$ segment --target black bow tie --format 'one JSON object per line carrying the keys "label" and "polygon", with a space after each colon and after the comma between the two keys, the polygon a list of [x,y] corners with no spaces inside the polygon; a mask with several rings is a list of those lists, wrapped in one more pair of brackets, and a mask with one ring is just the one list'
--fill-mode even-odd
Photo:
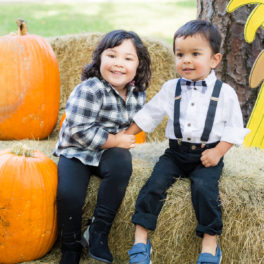
{"label": "black bow tie", "polygon": [[181,79],[181,84],[182,86],[186,86],[188,90],[189,89],[192,89],[202,91],[200,92],[205,93],[207,86],[205,81],[204,80],[194,81],[189,80]]}

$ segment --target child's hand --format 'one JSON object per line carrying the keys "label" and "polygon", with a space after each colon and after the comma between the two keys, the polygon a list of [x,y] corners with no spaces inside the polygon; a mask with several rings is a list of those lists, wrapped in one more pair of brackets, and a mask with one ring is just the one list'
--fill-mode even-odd
{"label": "child's hand", "polygon": [[211,167],[216,166],[219,162],[222,156],[221,152],[216,148],[211,148],[213,149],[208,149],[202,152],[201,161],[205,168],[206,167]]}
{"label": "child's hand", "polygon": [[135,136],[133,135],[129,135],[124,132],[126,131],[121,131],[119,132],[115,135],[116,139],[116,147],[118,147],[127,149],[134,148],[135,146]]}
{"label": "child's hand", "polygon": [[206,167],[210,167],[215,166],[219,163],[220,160],[225,154],[233,145],[233,144],[228,142],[222,141],[220,141],[216,146],[215,148],[209,149],[206,150],[202,152],[201,160],[202,164]]}

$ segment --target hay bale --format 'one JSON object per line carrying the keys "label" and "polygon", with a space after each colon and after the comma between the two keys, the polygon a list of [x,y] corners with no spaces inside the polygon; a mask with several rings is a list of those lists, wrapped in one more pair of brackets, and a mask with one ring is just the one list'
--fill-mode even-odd
{"label": "hay bale", "polygon": [[[61,79],[61,91],[60,110],[58,123],[53,135],[57,133],[59,121],[64,111],[67,100],[72,90],[80,81],[80,76],[84,65],[90,62],[92,57],[92,52],[99,42],[103,34],[99,33],[88,33],[86,34],[70,35],[58,37],[50,38],[47,39],[51,45],[55,53],[58,60]],[[152,77],[149,88],[147,90],[147,101],[153,97],[160,89],[163,83],[170,79],[175,78],[176,74],[175,69],[174,56],[172,52],[172,48],[165,43],[151,38],[142,38],[143,41],[148,48],[151,57],[152,65]],[[164,140],[166,121],[165,119],[158,128],[152,133],[148,134],[147,139],[148,141],[157,140]]]}
{"label": "hay bale", "polygon": [[[224,226],[223,233],[219,240],[223,253],[223,264],[237,263],[242,264],[248,264],[263,263],[264,257],[264,170],[264,150],[242,147],[233,147],[225,157],[225,165],[220,183],[220,192],[223,208],[223,218]],[[180,264],[195,263],[200,250],[201,239],[195,235],[196,221],[191,202],[189,179],[179,179],[168,191],[167,199],[160,215],[156,231],[149,234],[153,246],[152,263]],[[146,180],[150,176],[153,166],[168,144],[167,140],[162,142],[155,142],[138,145],[136,149],[132,149],[133,161],[133,173],[125,196],[110,233],[110,247],[115,258],[115,263],[128,263],[128,257],[127,252],[133,243],[134,225],[130,223],[138,193]],[[96,203],[97,190],[101,180],[96,177],[92,177],[90,182],[84,207],[83,224],[84,230],[87,219],[91,217]],[[27,263],[58,263],[60,252],[57,243],[49,254],[39,260]],[[23,141],[27,144],[32,144],[51,157],[51,153],[54,146],[54,141],[49,144],[43,144],[39,142]],[[97,263],[90,258],[85,249],[81,263]],[[0,149],[4,145],[0,141]]]}

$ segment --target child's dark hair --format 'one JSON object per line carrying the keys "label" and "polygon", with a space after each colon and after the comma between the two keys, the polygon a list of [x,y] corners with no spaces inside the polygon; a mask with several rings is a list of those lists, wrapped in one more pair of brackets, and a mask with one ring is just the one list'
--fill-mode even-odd
{"label": "child's dark hair", "polygon": [[176,38],[180,37],[184,37],[185,38],[189,36],[192,36],[196,34],[200,34],[201,35],[207,39],[211,47],[214,54],[215,54],[220,52],[221,40],[221,36],[219,32],[214,25],[207,21],[203,20],[193,20],[188,22],[178,29],[174,35],[173,46],[173,50],[175,54],[175,42]]}
{"label": "child's dark hair", "polygon": [[135,46],[139,62],[139,63],[134,80],[137,91],[143,91],[147,89],[151,76],[151,70],[150,66],[151,62],[149,53],[147,49],[137,34],[131,31],[119,30],[115,30],[106,34],[102,39],[94,51],[92,57],[92,62],[84,67],[81,77],[82,81],[87,79],[91,77],[96,77],[102,79],[101,72],[100,74],[101,55],[104,50],[118,46],[126,39],[131,39]]}

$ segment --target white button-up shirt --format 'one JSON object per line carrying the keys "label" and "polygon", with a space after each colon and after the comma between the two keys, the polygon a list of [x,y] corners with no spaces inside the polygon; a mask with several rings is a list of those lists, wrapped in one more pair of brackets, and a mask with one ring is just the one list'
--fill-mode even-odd
{"label": "white button-up shirt", "polygon": [[[205,80],[207,86],[205,90],[200,89],[188,88],[182,85],[182,90],[180,106],[180,125],[183,138],[182,141],[193,143],[201,143],[201,137],[204,127],[211,96],[215,84],[216,78],[215,72],[213,70]],[[226,83],[223,83],[220,93],[213,126],[207,143],[211,143],[219,141],[225,141],[234,144],[239,145],[243,143],[245,135],[249,133],[249,129],[243,127],[243,123],[242,114],[237,95],[234,89]],[[173,120],[174,118],[174,105],[176,85],[179,79],[174,79],[166,82],[161,89],[133,118],[137,125],[143,130],[147,132],[152,132],[157,125],[161,122],[165,115],[169,117],[166,129],[165,136],[170,139],[176,139],[174,132]]]}

